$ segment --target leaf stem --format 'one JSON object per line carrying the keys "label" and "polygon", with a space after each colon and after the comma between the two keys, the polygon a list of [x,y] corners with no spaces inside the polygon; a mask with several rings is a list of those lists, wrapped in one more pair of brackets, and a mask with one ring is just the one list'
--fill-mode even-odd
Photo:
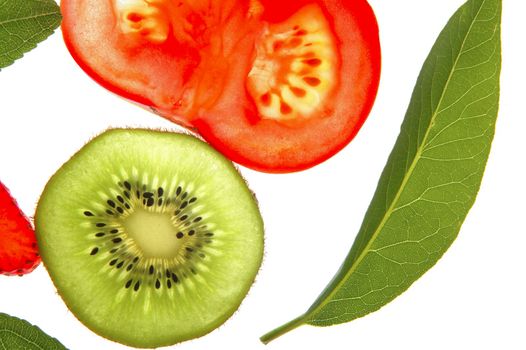
{"label": "leaf stem", "polygon": [[305,315],[302,315],[282,325],[267,333],[260,337],[260,341],[266,344],[275,339],[304,324],[306,319],[305,320]]}

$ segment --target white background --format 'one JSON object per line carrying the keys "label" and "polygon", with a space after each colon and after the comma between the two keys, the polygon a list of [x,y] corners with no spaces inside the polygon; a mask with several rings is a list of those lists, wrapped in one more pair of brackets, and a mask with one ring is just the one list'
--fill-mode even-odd
{"label": "white background", "polygon": [[[241,168],[242,172],[257,195],[266,225],[265,259],[256,282],[239,310],[226,324],[205,337],[178,345],[177,349],[349,349],[526,349],[526,301],[525,172],[524,168],[526,147],[525,82],[524,16],[526,4],[519,0],[504,0],[503,27],[503,57],[501,106],[496,135],[480,194],[456,241],[439,263],[402,295],[379,311],[347,324],[327,328],[301,327],[264,347],[258,340],[258,336],[305,311],[336,271],[351,245],[376,186],[377,180],[397,135],[419,70],[436,37],[449,17],[462,4],[463,0],[370,0],[379,20],[383,50],[383,74],[377,102],[368,120],[355,140],[334,158],[310,170],[291,175],[268,175]],[[89,139],[108,127],[137,126],[178,130],[176,126],[109,93],[88,78],[75,64],[64,46],[59,32],[21,60],[0,72],[0,178],[10,189],[24,211],[32,216],[40,193],[50,176]],[[41,264],[33,273],[21,278],[0,276],[0,311],[29,320],[59,339],[70,349],[127,349],[122,346],[99,337],[80,324],[65,307]]]}

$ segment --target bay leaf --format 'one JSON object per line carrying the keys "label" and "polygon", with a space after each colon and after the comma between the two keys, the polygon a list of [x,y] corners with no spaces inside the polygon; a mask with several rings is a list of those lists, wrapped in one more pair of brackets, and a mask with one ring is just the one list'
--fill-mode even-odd
{"label": "bay leaf", "polygon": [[23,320],[0,312],[0,349],[19,350],[19,349],[30,350],[65,350],[66,348],[59,342],[45,333],[39,328]]}
{"label": "bay leaf", "polygon": [[17,59],[21,58],[25,53],[36,47],[38,43],[46,39],[60,25],[61,17],[59,6],[52,0],[0,0],[0,69],[10,65]]}
{"label": "bay leaf", "polygon": [[377,188],[352,248],[336,275],[306,313],[261,337],[262,342],[266,343],[301,325],[328,326],[350,321],[377,310],[398,296],[437,262],[456,238],[479,190],[494,134],[499,102],[499,83],[501,64],[501,0],[469,0],[454,14],[440,34],[421,70],[398,138],[381,176]]}

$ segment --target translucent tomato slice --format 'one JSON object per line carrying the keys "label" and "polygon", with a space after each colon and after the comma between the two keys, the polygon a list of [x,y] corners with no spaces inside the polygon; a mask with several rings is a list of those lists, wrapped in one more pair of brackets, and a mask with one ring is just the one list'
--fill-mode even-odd
{"label": "translucent tomato slice", "polygon": [[63,0],[61,4],[64,16],[63,27],[64,38],[74,58],[97,81],[112,91],[148,107],[164,117],[197,131],[214,146],[233,160],[243,165],[266,172],[289,172],[309,168],[329,158],[350,142],[366,119],[375,98],[380,74],[380,51],[377,23],[373,12],[365,0],[301,0],[297,1],[257,0],[193,0]]}
{"label": "translucent tomato slice", "polygon": [[[261,17],[260,34],[255,38],[254,51],[244,81],[240,78],[229,80],[236,94],[225,94],[204,117],[194,122],[200,132],[208,141],[234,161],[257,170],[269,172],[288,172],[306,169],[322,162],[339,151],[352,140],[366,119],[374,102],[379,82],[381,58],[377,24],[372,10],[366,1],[322,1],[282,2],[269,0],[261,2],[268,11]],[[287,5],[280,8],[279,3]]]}

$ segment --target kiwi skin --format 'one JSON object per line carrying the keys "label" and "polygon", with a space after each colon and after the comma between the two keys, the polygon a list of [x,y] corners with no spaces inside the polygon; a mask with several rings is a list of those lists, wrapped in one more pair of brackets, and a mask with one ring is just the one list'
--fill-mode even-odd
{"label": "kiwi skin", "polygon": [[[263,224],[255,198],[233,164],[209,146],[192,136],[159,131],[143,130],[112,129],[96,137],[60,168],[47,184],[39,201],[35,217],[37,239],[43,262],[58,292],[74,315],[91,330],[108,339],[130,346],[148,348],[166,346],[205,335],[225,322],[237,309],[253,283],[263,257]],[[146,276],[135,291],[136,280],[129,284],[126,269],[131,263],[127,261],[118,269],[124,258],[114,263],[107,247],[112,244],[108,237],[124,237],[125,233],[120,232],[113,236],[109,227],[93,229],[105,219],[113,219],[97,206],[85,205],[101,199],[86,197],[85,190],[100,181],[114,192],[127,189],[122,181],[115,180],[113,166],[125,161],[113,161],[111,157],[119,154],[116,148],[124,148],[135,162],[143,158],[143,149],[151,150],[155,161],[145,160],[148,165],[160,163],[155,170],[167,171],[172,158],[199,157],[195,171],[184,165],[179,166],[191,174],[192,179],[182,181],[190,189],[192,181],[206,180],[208,188],[220,185],[221,189],[229,193],[228,206],[233,206],[226,213],[225,224],[215,215],[223,209],[216,202],[218,194],[201,191],[199,198],[208,196],[212,203],[210,217],[226,226],[216,232],[210,245],[203,244],[204,264],[197,258],[196,278],[185,269],[179,271],[176,278],[161,278],[162,287],[156,288],[157,280]],[[177,195],[177,185],[164,186],[163,196]],[[193,238],[194,248],[200,244],[198,231]],[[205,240],[211,232],[202,231],[200,236]],[[200,168],[204,164],[212,169],[209,173]],[[223,260],[216,252],[225,248]],[[148,265],[143,264],[142,272],[148,274]],[[188,306],[189,300],[198,300],[197,304]],[[163,182],[162,178],[154,184],[156,188]],[[96,237],[95,233],[104,233],[105,237]],[[145,176],[155,183],[155,176]],[[130,272],[136,271],[144,258]],[[234,180],[223,181],[224,176]],[[147,188],[144,192],[155,188]]]}

